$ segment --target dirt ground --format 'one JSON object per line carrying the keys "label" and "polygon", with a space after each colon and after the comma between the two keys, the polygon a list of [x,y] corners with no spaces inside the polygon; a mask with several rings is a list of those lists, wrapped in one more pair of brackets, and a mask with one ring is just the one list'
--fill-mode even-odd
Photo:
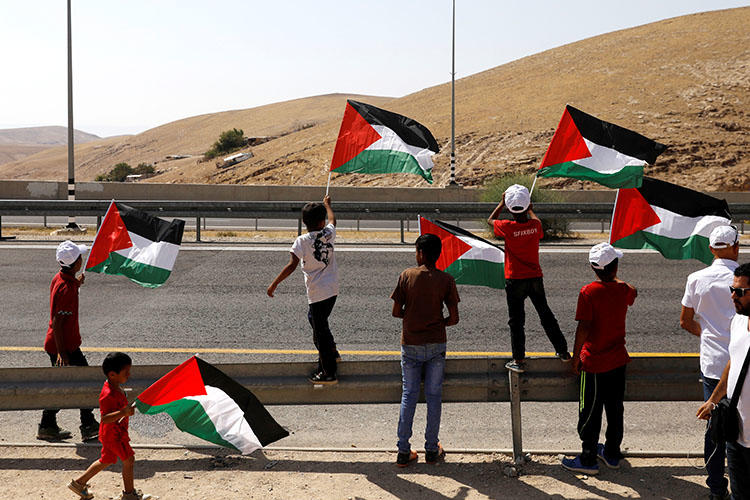
{"label": "dirt ground", "polygon": [[[619,470],[602,469],[596,478],[576,475],[560,468],[560,456],[532,456],[530,462],[518,468],[519,477],[509,477],[511,456],[496,454],[447,454],[445,462],[434,465],[424,464],[422,453],[418,463],[401,470],[395,466],[395,453],[379,452],[334,452],[259,450],[249,456],[240,456],[216,449],[136,449],[135,479],[137,489],[159,496],[162,500],[186,498],[209,499],[381,499],[408,498],[432,499],[539,498],[656,498],[687,499],[707,496],[701,469],[702,459],[629,458]],[[4,498],[63,499],[78,497],[67,489],[67,483],[99,456],[99,448],[92,446],[66,447],[0,447],[0,475]],[[117,498],[122,487],[119,464],[101,473],[90,482],[97,499]]]}

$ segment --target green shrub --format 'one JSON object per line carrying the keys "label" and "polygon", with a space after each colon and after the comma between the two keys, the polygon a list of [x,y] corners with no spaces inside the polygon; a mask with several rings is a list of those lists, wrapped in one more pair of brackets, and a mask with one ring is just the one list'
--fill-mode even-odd
{"label": "green shrub", "polygon": [[135,169],[134,168],[132,174],[139,174],[144,175],[153,174],[155,173],[155,169],[153,165],[151,164],[144,163],[140,163]]}
{"label": "green shrub", "polygon": [[230,130],[224,131],[220,134],[219,140],[215,142],[209,150],[204,154],[204,158],[210,159],[222,154],[226,154],[241,148],[246,145],[246,141],[243,130],[234,128]]}
{"label": "green shrub", "polygon": [[[528,174],[506,174],[506,175],[493,179],[485,185],[480,193],[480,201],[499,203],[506,189],[513,184],[519,184],[531,189],[534,179],[534,175]],[[554,217],[550,218],[544,217],[541,221],[546,238],[556,239],[568,237],[572,236],[567,219]],[[541,188],[537,183],[532,194],[532,203],[557,203],[562,202],[562,196],[551,191]]]}

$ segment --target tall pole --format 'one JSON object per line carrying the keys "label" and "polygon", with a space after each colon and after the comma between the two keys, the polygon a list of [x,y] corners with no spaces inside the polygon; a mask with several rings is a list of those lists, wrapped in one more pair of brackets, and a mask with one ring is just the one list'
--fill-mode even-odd
{"label": "tall pole", "polygon": [[[67,58],[68,66],[67,77],[68,99],[68,124],[67,131],[68,153],[68,200],[75,200],[74,150],[74,137],[73,114],[72,65],[72,50],[71,15],[71,0],[67,0]],[[75,216],[69,216],[67,228],[76,230],[79,229],[75,221]]]}
{"label": "tall pole", "polygon": [[458,185],[455,179],[455,0],[453,0],[452,5],[452,68],[451,75],[452,79],[451,84],[451,149],[450,172],[450,178],[449,185],[454,186]]}

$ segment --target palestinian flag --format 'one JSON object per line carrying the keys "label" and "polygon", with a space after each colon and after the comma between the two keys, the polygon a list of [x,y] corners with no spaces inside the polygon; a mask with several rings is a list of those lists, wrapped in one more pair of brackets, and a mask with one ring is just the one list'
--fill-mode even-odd
{"label": "palestinian flag", "polygon": [[436,220],[430,220],[420,216],[419,221],[420,235],[428,233],[434,234],[440,238],[442,243],[442,251],[440,257],[436,263],[437,268],[444,271],[453,276],[457,284],[485,286],[498,289],[505,288],[504,267],[504,251],[491,243],[461,228]]}
{"label": "palestinian flag", "polygon": [[666,146],[625,128],[598,119],[571,106],[567,105],[562,117],[537,173],[538,177],[567,177],[596,182],[611,188],[635,188],[641,186],[644,165],[654,163],[658,155],[665,150]]}
{"label": "palestinian flag", "polygon": [[716,226],[730,224],[731,220],[727,202],[693,190],[653,178],[644,177],[641,188],[622,189],[618,190],[612,219],[610,241],[613,246],[628,249],[641,249],[648,248],[658,250],[665,258],[682,260],[694,258],[709,265],[714,258],[709,249],[709,235]]}
{"label": "palestinian flag", "polygon": [[168,413],[179,429],[213,443],[237,450],[244,454],[248,454],[261,447],[288,436],[288,432],[275,421],[265,408],[251,392],[209,363],[193,356],[158,380],[138,396],[135,402],[137,409],[144,414]]}
{"label": "palestinian flag", "polygon": [[331,163],[330,170],[340,173],[361,173],[376,174],[404,172],[417,174],[423,177],[429,184],[433,182],[431,171],[433,167],[432,157],[439,149],[436,141],[428,129],[412,119],[360,102],[348,100]]}
{"label": "palestinian flag", "polygon": [[180,248],[185,222],[178,219],[168,222],[113,200],[96,235],[84,269],[93,272],[115,275],[123,275],[145,287],[155,288],[163,284],[170,275]]}

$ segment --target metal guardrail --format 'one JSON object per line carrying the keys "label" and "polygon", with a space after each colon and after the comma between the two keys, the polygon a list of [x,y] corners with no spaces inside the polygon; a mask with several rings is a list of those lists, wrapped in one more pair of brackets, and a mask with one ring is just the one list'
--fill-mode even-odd
{"label": "metal guardrail", "polygon": [[[216,366],[253,392],[266,405],[398,403],[401,397],[401,370],[399,360],[378,361],[347,361],[339,365],[339,385],[316,387],[307,382],[311,363],[220,364]],[[554,402],[578,401],[579,390],[576,377],[569,372],[569,366],[554,358],[528,358],[526,373],[519,374],[505,370],[505,358],[447,359],[442,398],[444,402],[511,402],[514,454],[517,461],[523,460],[521,420],[521,401]],[[0,368],[0,410],[38,410],[46,408],[68,408],[97,407],[103,376],[100,367],[75,367],[57,368]],[[694,357],[635,357],[627,367],[625,400],[630,401],[703,401],[698,358]],[[133,389],[131,400],[175,365],[138,365],[132,367],[131,376],[127,386]]]}

